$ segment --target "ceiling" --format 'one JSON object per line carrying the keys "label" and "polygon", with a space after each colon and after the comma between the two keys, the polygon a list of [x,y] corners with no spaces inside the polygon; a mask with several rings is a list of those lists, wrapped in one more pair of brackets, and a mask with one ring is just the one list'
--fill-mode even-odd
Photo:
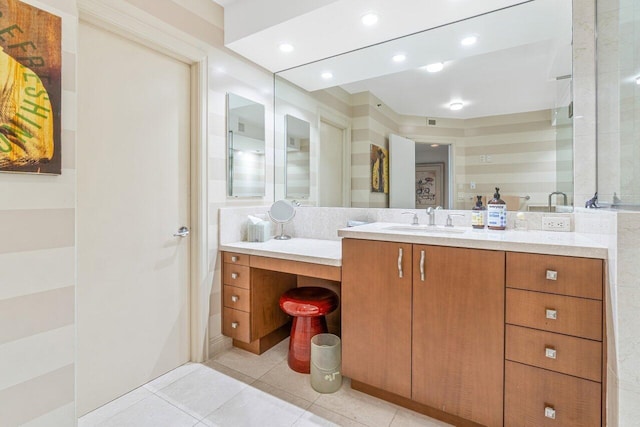
{"label": "ceiling", "polygon": [[[504,0],[397,0],[391,1],[377,0],[214,0],[225,6],[225,29],[242,27],[247,19],[238,21],[237,16],[246,7],[295,1],[298,11],[306,5],[305,13],[284,19],[281,14],[255,13],[265,19],[259,25],[254,22],[252,29],[235,31],[230,42],[225,31],[225,45],[271,71],[285,70],[280,76],[309,91],[317,90],[339,85],[350,93],[370,91],[399,114],[434,117],[467,118],[553,108],[559,99],[569,96],[569,80],[555,80],[559,76],[571,75],[571,0],[508,1]],[[373,27],[363,27],[359,18],[371,9],[379,15],[379,21]],[[458,41],[466,35],[476,35],[479,41],[471,47],[461,47]],[[420,68],[435,62],[444,62],[444,69],[437,73],[429,73]],[[294,45],[294,51],[285,55],[277,47],[283,40]],[[442,25],[500,8],[504,10],[449,25]],[[448,104],[455,101],[463,101],[463,110],[451,111]],[[391,62],[391,57],[398,53],[406,54],[406,60],[401,63]],[[393,40],[400,36],[439,26],[432,30]],[[319,75],[328,70],[334,75],[331,79],[322,79]],[[377,45],[343,55],[335,55],[373,44]]]}

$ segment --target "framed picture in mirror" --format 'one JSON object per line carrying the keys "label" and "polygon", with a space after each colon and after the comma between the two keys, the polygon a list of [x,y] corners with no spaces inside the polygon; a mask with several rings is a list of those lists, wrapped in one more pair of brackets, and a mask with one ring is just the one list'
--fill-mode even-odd
{"label": "framed picture in mirror", "polygon": [[375,144],[370,144],[370,159],[371,181],[371,192],[389,194],[389,173],[388,154],[388,150]]}
{"label": "framed picture in mirror", "polygon": [[422,163],[416,164],[415,191],[416,196],[415,209],[442,206],[443,206],[444,188],[444,163]]}

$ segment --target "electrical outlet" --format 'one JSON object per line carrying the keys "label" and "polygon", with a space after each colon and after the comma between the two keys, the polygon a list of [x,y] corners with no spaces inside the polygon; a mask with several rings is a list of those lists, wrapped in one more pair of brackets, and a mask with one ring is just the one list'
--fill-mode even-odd
{"label": "electrical outlet", "polygon": [[476,189],[476,183],[472,181],[471,183],[470,181],[470,189]]}
{"label": "electrical outlet", "polygon": [[549,231],[558,231],[569,232],[571,226],[570,217],[550,216],[543,216],[542,219],[542,230]]}

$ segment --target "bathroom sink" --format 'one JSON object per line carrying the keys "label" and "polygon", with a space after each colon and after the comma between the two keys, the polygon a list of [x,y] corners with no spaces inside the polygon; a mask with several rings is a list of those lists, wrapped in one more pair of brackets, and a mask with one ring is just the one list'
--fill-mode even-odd
{"label": "bathroom sink", "polygon": [[464,233],[465,229],[453,227],[433,226],[418,225],[414,226],[410,225],[396,225],[392,226],[384,227],[384,230],[395,231],[407,232],[418,233],[440,233],[451,234]]}

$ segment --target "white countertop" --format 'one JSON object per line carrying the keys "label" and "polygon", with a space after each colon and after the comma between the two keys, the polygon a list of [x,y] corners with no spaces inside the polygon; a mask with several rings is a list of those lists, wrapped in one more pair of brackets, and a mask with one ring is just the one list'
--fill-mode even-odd
{"label": "white countertop", "polygon": [[334,266],[341,266],[342,262],[341,240],[329,240],[298,238],[293,238],[289,240],[279,240],[271,239],[265,242],[247,242],[243,241],[224,244],[220,245],[219,250],[275,258]]}
{"label": "white countertop", "polygon": [[444,231],[442,226],[436,227],[440,232],[421,231],[403,231],[386,229],[395,226],[408,226],[408,224],[401,224],[376,222],[355,227],[345,228],[338,230],[338,235],[344,238],[349,238],[447,246],[484,249],[572,256],[603,259],[607,259],[607,246],[597,241],[595,236],[572,232],[554,232],[533,230],[529,231],[474,229],[470,227],[453,227],[460,232],[454,233]]}

